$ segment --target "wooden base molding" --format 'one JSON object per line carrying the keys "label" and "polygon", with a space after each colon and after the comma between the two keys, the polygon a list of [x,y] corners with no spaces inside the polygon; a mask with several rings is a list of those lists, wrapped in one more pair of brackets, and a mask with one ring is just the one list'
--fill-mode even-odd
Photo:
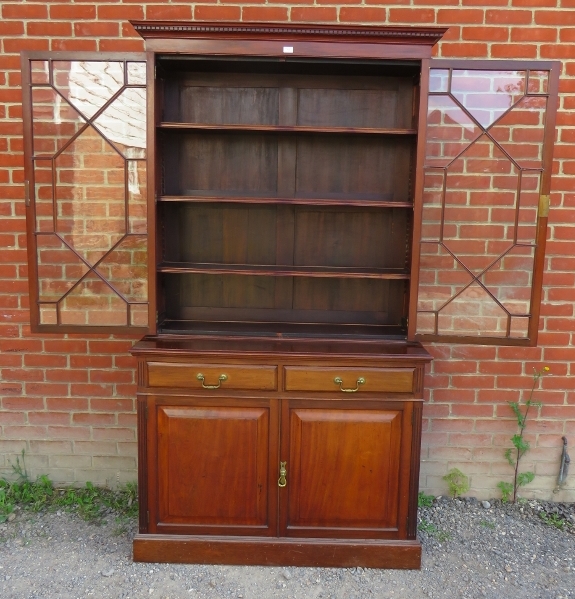
{"label": "wooden base molding", "polygon": [[378,540],[296,539],[287,539],[248,537],[229,537],[178,535],[147,535],[136,535],[133,545],[133,557],[136,562],[183,563],[243,565],[288,566],[313,567],[356,567],[406,569],[419,569],[421,564],[421,544],[416,540],[404,540],[382,541]]}

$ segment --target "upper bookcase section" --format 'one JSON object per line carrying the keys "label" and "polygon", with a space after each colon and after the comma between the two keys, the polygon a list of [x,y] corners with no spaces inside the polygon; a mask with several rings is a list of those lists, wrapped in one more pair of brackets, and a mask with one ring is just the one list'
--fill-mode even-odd
{"label": "upper bookcase section", "polygon": [[435,27],[378,27],[245,23],[202,23],[178,21],[130,21],[134,28],[146,41],[146,50],[158,53],[174,53],[183,52],[192,54],[264,56],[294,58],[324,57],[346,59],[391,59],[418,60],[431,57],[432,47],[448,29]]}

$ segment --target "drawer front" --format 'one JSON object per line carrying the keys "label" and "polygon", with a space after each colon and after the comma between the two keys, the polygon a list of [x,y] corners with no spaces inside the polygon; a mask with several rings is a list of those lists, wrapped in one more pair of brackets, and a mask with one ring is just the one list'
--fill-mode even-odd
{"label": "drawer front", "polygon": [[148,386],[155,387],[172,387],[198,389],[245,390],[255,390],[272,391],[277,389],[277,366],[252,366],[217,364],[200,364],[148,362]]}
{"label": "drawer front", "polygon": [[285,391],[302,391],[360,393],[370,392],[413,393],[415,368],[375,368],[327,367],[323,368],[285,367]]}

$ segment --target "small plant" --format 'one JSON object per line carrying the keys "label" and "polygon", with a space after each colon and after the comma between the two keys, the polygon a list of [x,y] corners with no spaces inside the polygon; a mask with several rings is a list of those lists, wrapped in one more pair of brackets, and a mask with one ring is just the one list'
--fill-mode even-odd
{"label": "small plant", "polygon": [[457,468],[452,468],[443,478],[448,484],[448,489],[449,493],[453,499],[460,496],[468,491],[470,487],[469,482],[469,478]]}
{"label": "small plant", "polygon": [[434,499],[435,499],[433,495],[426,495],[422,490],[418,495],[418,507],[430,507],[433,505]]}
{"label": "small plant", "polygon": [[435,539],[440,542],[444,542],[451,539],[451,535],[448,533],[437,528],[433,523],[426,520],[427,519],[422,519],[418,526],[418,530],[424,532]]}
{"label": "small plant", "polygon": [[519,402],[508,402],[516,418],[519,432],[513,435],[511,439],[514,447],[506,450],[505,456],[510,465],[514,468],[514,475],[512,483],[506,483],[502,480],[497,486],[502,492],[502,499],[505,503],[511,499],[514,504],[517,499],[517,495],[519,487],[524,486],[533,481],[535,474],[529,471],[523,472],[519,472],[519,467],[520,461],[530,448],[529,442],[524,438],[524,434],[527,423],[528,414],[532,406],[541,407],[542,403],[533,401],[533,395],[540,378],[549,373],[550,368],[547,365],[540,370],[534,370],[533,381],[529,397],[523,408]]}
{"label": "small plant", "polygon": [[543,511],[538,513],[539,515],[543,522],[544,522],[548,525],[553,526],[559,529],[559,530],[563,530],[566,526],[567,522],[557,514],[553,513],[549,514]]}
{"label": "small plant", "polygon": [[510,482],[500,481],[497,485],[501,492],[502,496],[502,501],[505,503],[509,502],[513,492],[513,486]]}
{"label": "small plant", "polygon": [[486,528],[495,529],[496,527],[496,526],[493,522],[486,520],[481,520],[480,523],[480,525]]}

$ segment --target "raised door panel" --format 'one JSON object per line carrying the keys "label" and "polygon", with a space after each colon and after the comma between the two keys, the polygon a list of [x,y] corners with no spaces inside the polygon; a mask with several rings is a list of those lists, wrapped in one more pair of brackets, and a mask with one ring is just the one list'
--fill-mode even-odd
{"label": "raised door panel", "polygon": [[177,532],[193,534],[235,534],[266,535],[272,532],[273,511],[268,492],[270,453],[275,453],[270,447],[270,408],[266,406],[242,406],[210,405],[206,401],[204,405],[161,405],[157,411],[157,532]]}
{"label": "raised door panel", "polygon": [[398,538],[401,526],[399,505],[402,466],[402,442],[405,414],[402,409],[357,408],[303,407],[287,409],[288,424],[284,426],[283,435],[289,430],[289,455],[287,463],[287,487],[280,491],[281,511],[286,521],[281,523],[285,536],[297,536],[371,538]]}

